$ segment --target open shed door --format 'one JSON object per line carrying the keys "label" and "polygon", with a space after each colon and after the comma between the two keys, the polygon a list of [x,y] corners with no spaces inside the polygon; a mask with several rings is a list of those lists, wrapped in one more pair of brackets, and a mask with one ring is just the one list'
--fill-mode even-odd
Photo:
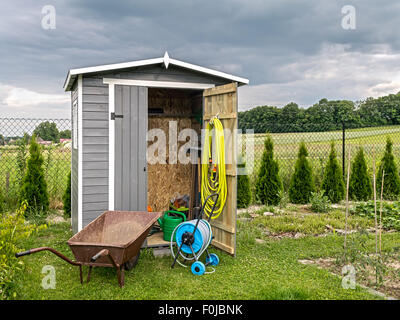
{"label": "open shed door", "polygon": [[209,120],[217,114],[224,128],[225,136],[226,179],[227,181],[227,195],[226,204],[222,212],[218,218],[211,221],[214,236],[213,245],[234,256],[236,252],[236,242],[237,186],[236,168],[237,136],[237,83],[230,83],[230,84],[218,86],[204,90],[203,94],[204,102],[203,114],[204,128],[206,128]]}

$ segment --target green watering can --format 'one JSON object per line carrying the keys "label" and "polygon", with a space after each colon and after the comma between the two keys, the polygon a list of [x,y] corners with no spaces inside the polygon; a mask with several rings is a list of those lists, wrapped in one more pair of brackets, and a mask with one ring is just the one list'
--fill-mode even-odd
{"label": "green watering can", "polygon": [[[157,220],[160,226],[163,231],[163,239],[166,241],[171,241],[171,236],[173,231],[176,227],[178,225],[184,221],[186,221],[186,217],[184,213],[178,211],[170,210],[169,210],[164,212],[164,217],[160,218]],[[174,236],[173,242],[176,242],[175,235]],[[170,213],[175,214],[173,215],[169,215]],[[181,217],[177,216],[175,215],[180,215]]]}

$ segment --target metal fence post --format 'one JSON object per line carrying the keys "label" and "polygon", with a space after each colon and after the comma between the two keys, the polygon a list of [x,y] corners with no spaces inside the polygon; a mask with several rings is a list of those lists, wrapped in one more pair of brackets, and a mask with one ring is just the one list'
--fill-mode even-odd
{"label": "metal fence post", "polygon": [[343,120],[342,125],[342,170],[343,176],[345,179],[345,123]]}

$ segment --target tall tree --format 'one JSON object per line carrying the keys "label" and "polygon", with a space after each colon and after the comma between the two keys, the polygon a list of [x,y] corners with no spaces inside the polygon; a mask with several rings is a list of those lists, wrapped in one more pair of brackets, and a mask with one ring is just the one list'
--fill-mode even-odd
{"label": "tall tree", "polygon": [[295,165],[295,170],[293,175],[291,179],[289,190],[289,196],[291,203],[304,204],[308,203],[312,192],[316,191],[315,190],[311,166],[307,160],[308,152],[303,141],[299,146],[298,158]]}
{"label": "tall tree", "polygon": [[381,160],[377,175],[377,188],[380,193],[382,181],[382,176],[383,170],[385,175],[384,180],[383,193],[383,197],[388,200],[394,200],[399,198],[400,192],[400,180],[398,170],[394,160],[394,156],[392,151],[393,145],[391,138],[387,137],[386,147],[384,155]]}
{"label": "tall tree", "polygon": [[71,139],[71,130],[62,130],[64,131],[60,131],[59,136],[60,140],[61,138],[64,139]]}
{"label": "tall tree", "polygon": [[337,160],[336,155],[335,146],[333,142],[332,143],[328,161],[325,168],[324,178],[322,184],[322,188],[324,191],[324,193],[329,199],[332,203],[337,203],[343,199],[345,194],[345,187],[342,174],[342,171]]}
{"label": "tall tree", "polygon": [[373,188],[372,187],[371,180],[368,174],[368,171],[363,149],[360,147],[352,164],[352,168],[350,176],[349,187],[349,197],[354,200],[359,200],[366,201],[370,199],[372,195]]}
{"label": "tall tree", "polygon": [[57,142],[59,141],[59,131],[55,123],[53,122],[46,121],[41,123],[35,128],[35,129],[33,133],[38,137],[46,141],[50,141]]}
{"label": "tall tree", "polygon": [[247,208],[251,202],[251,195],[250,180],[248,175],[247,174],[246,169],[246,165],[244,161],[240,161],[244,158],[240,156],[240,160],[237,166],[246,172],[242,172],[242,174],[238,174],[237,179],[237,204],[238,208]]}
{"label": "tall tree", "polygon": [[68,217],[71,217],[71,171],[68,177],[67,187],[66,188],[63,197],[63,205],[64,215]]}
{"label": "tall tree", "polygon": [[29,153],[29,157],[27,163],[27,167],[25,175],[22,181],[22,185],[20,195],[20,202],[26,201],[28,205],[27,212],[42,211],[47,211],[49,208],[49,200],[47,190],[47,184],[45,180],[44,174],[43,163],[43,157],[41,153],[40,146],[37,142],[34,134],[30,143]]}
{"label": "tall tree", "polygon": [[262,156],[261,165],[256,183],[256,197],[261,203],[271,205],[275,205],[279,203],[280,199],[280,192],[283,188],[281,180],[279,174],[279,167],[277,161],[274,160],[273,146],[273,142],[270,136],[267,136],[264,145],[264,151]]}

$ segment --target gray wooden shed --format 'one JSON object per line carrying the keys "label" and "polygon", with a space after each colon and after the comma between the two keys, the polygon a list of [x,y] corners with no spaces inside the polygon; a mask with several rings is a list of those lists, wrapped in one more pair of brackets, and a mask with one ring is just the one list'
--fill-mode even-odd
{"label": "gray wooden shed", "polygon": [[[248,84],[247,79],[173,59],[166,54],[159,58],[82,68],[69,70],[63,89],[71,92],[72,120],[72,159],[71,163],[72,183],[72,228],[75,233],[79,231],[103,212],[109,210],[146,211],[149,205],[153,211],[166,210],[170,198],[177,194],[190,193],[193,166],[182,164],[170,164],[169,158],[165,164],[149,164],[146,158],[148,130],[154,128],[168,129],[168,123],[174,121],[178,130],[192,128],[200,132],[201,126],[205,127],[212,116],[218,114],[225,128],[233,130],[237,128],[237,86]],[[236,238],[236,187],[235,139],[227,143],[227,156],[234,160],[226,166],[228,191],[226,207],[220,217],[213,221],[214,245],[234,255]]]}

